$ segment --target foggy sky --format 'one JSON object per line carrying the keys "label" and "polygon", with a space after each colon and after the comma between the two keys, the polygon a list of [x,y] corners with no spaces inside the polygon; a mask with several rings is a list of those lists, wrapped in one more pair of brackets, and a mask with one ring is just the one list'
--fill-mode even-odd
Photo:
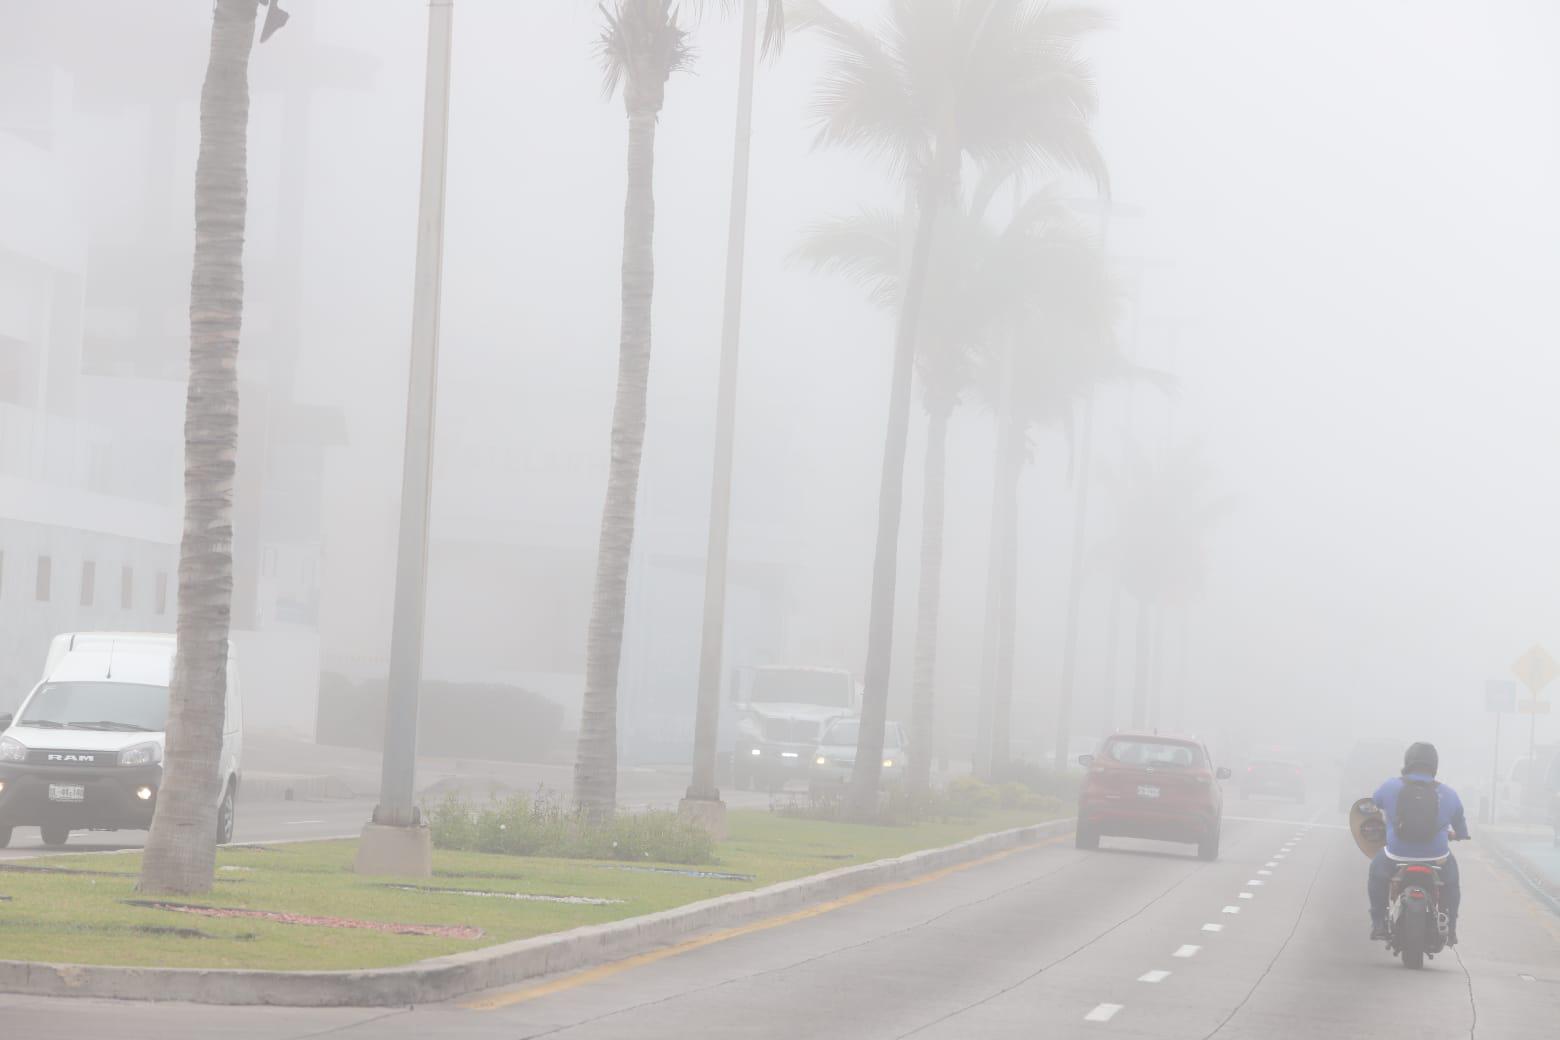
{"label": "foggy sky", "polygon": [[[1110,239],[1140,276],[1134,356],[1178,377],[1174,406],[1143,388],[1131,392],[1131,427],[1151,454],[1168,434],[1200,453],[1232,508],[1211,545],[1207,591],[1190,618],[1187,723],[1206,729],[1233,713],[1255,737],[1292,728],[1399,733],[1393,721],[1428,697],[1440,717],[1422,722],[1439,739],[1483,740],[1482,686],[1534,641],[1560,651],[1560,363],[1556,357],[1560,158],[1560,14],[1542,0],[1273,4],[1226,0],[1103,3],[1116,24],[1092,45],[1103,103],[1099,127],[1119,209]],[[434,537],[594,546],[599,519],[616,364],[625,126],[621,102],[603,98],[591,49],[599,18],[594,3],[457,0]],[[863,157],[813,149],[806,107],[820,51],[802,36],[758,76],[732,554],[793,567],[794,656],[861,668],[892,326],[850,286],[798,269],[786,259],[810,220],[896,199],[896,188]],[[294,25],[254,53],[257,94],[251,143],[251,251],[274,218],[277,105],[263,85],[321,70],[308,42],[363,51],[370,81],[322,88],[311,111],[304,337],[306,397],[348,410],[355,440],[331,461],[326,568],[361,582],[362,599],[326,610],[381,610],[388,600],[408,337],[426,10],[417,0],[296,0]],[[658,134],[655,340],[639,542],[663,552],[703,552],[736,74],[734,23],[698,26],[694,69],[672,80]],[[1071,520],[1065,441],[1041,436],[1022,488],[1017,721],[1042,740],[1059,663]],[[941,677],[949,693],[973,693],[977,680],[992,458],[991,417],[973,402],[953,421]],[[895,688],[907,685],[918,542],[920,409],[907,466]],[[1086,596],[1079,697],[1100,683],[1106,594],[1097,576]],[[1101,398],[1101,457],[1120,454],[1128,393]],[[165,55],[196,94],[205,52],[199,47]],[[190,108],[174,176],[191,179],[196,130]],[[179,0],[199,25],[205,0]],[[868,18],[874,3],[838,3]]]}

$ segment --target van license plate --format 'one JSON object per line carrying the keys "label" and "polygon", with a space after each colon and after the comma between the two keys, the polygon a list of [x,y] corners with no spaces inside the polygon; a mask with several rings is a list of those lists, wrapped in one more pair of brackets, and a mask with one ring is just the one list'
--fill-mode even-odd
{"label": "van license plate", "polygon": [[49,800],[57,802],[80,802],[84,801],[85,788],[81,785],[68,785],[50,784],[48,792]]}
{"label": "van license plate", "polygon": [[1160,787],[1152,785],[1139,785],[1137,789],[1138,795],[1143,798],[1156,799],[1160,796]]}

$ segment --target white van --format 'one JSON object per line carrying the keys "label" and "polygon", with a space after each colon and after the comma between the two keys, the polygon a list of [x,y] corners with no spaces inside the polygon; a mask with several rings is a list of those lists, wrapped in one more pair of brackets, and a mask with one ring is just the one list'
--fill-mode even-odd
{"label": "white van", "polygon": [[[175,648],[174,637],[166,634],[74,633],[59,635],[51,643],[42,681],[31,691],[12,718],[0,714],[0,848],[6,847],[16,826],[39,826],[45,845],[64,846],[73,830],[144,830],[150,826],[162,777],[169,690]],[[227,667],[227,697],[220,765],[223,782],[218,814],[218,842],[231,842],[242,749],[242,711],[235,652],[230,643]]]}

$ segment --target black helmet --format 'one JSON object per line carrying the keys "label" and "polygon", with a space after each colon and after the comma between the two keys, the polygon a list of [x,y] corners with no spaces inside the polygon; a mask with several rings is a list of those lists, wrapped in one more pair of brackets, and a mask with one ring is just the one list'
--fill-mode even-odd
{"label": "black helmet", "polygon": [[1405,754],[1403,770],[1404,774],[1413,773],[1424,773],[1434,777],[1438,770],[1438,752],[1434,745],[1426,742],[1416,742],[1410,746]]}

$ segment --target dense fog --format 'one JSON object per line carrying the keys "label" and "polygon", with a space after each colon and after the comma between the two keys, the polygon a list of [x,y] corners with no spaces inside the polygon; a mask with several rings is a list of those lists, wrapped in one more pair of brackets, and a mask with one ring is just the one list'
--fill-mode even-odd
{"label": "dense fog", "polygon": [[[1447,774],[1487,776],[1491,731],[1483,688],[1535,642],[1560,649],[1560,499],[1556,279],[1560,277],[1560,75],[1553,60],[1560,11],[1538,0],[1465,5],[1118,1],[1084,45],[1101,96],[1096,129],[1111,179],[1107,206],[1084,177],[1037,173],[1103,241],[1123,300],[1115,328],[1122,353],[1147,376],[1109,381],[1092,396],[1092,471],[1080,606],[1075,731],[1090,739],[1127,724],[1137,668],[1152,668],[1158,726],[1197,732],[1228,757],[1265,742],[1336,758],[1357,738],[1439,740]],[[595,4],[460,0],[455,25],[426,677],[534,688],[562,704],[561,755],[572,749],[615,387],[625,169],[623,102],[602,92]],[[246,411],[240,473],[267,474],[238,504],[318,499],[268,526],[278,544],[311,546],[302,675],[382,676],[389,639],[411,305],[427,7],[413,0],[299,0],[289,26],[253,54],[247,295],[241,356],[247,397],[302,444],[269,449]],[[862,670],[895,318],[848,280],[815,271],[797,255],[808,228],[867,206],[899,212],[906,192],[871,155],[818,145],[813,105],[825,44],[801,30],[758,69],[735,461],[727,667],[793,662]],[[0,211],[46,208],[64,223],[0,236],[0,264],[40,251],[67,225],[86,309],[82,371],[171,386],[184,364],[197,106],[212,7],[206,0],[10,2],[0,37],[0,129],[50,156],[46,183],[0,167]],[[734,19],[690,22],[691,66],[670,78],[656,145],[655,342],[620,695],[626,761],[685,761],[691,732],[715,407],[738,43]],[[1018,493],[1014,754],[1041,758],[1055,738],[1084,412],[1031,428]],[[967,757],[980,682],[995,455],[992,405],[971,389],[950,421],[938,690],[944,750]],[[1157,616],[1147,658],[1137,653],[1139,613],[1110,548],[1149,488],[1197,530],[1173,544],[1187,573]],[[916,394],[905,474],[890,718],[908,720],[926,414]],[[146,410],[119,419],[62,410],[91,425],[152,432],[125,498],[177,508],[179,392],[143,391]],[[254,725],[312,733],[312,690],[255,703]],[[0,370],[6,402],[28,408],[38,374],[20,361]],[[321,469],[305,493],[287,483],[287,451],[313,452]],[[278,581],[238,530],[260,597]],[[7,552],[3,598],[17,605],[25,578]],[[21,314],[21,282],[0,280],[0,313]],[[237,627],[265,630],[279,613],[235,611]],[[33,668],[43,648],[11,639],[6,653]],[[0,349],[28,341],[16,317],[0,328]],[[1528,737],[1525,717],[1507,727],[1508,759]],[[32,461],[7,457],[14,476],[39,475]],[[879,4],[836,4],[869,22]]]}

